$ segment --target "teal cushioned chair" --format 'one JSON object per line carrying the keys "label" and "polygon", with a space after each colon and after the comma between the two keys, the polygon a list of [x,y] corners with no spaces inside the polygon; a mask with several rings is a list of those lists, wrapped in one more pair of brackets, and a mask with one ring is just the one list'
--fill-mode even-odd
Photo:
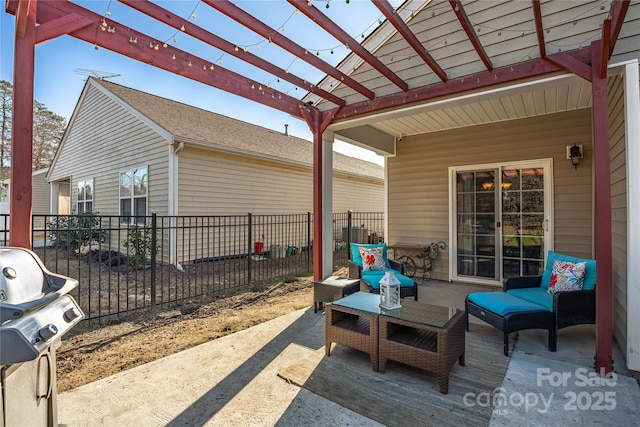
{"label": "teal cushioned chair", "polygon": [[[366,286],[369,292],[379,294],[380,290],[379,281],[387,271],[393,272],[396,277],[400,282],[400,290],[401,298],[412,296],[417,300],[417,285],[414,280],[404,275],[404,264],[388,258],[388,249],[386,243],[372,244],[360,244],[350,243],[350,249],[351,259],[349,262],[349,278],[356,279],[360,279],[362,285]],[[358,247],[372,248],[379,247],[383,249],[383,256],[387,267],[383,270],[363,271],[362,264],[362,258]]]}
{"label": "teal cushioned chair", "polygon": [[[595,304],[596,264],[595,260],[577,258],[555,252],[549,251],[547,255],[547,261],[543,275],[535,276],[524,276],[507,278],[503,280],[503,291],[512,297],[517,298],[528,304],[534,304],[525,311],[502,307],[503,299],[498,296],[493,297],[489,295],[481,297],[470,294],[467,298],[465,304],[467,314],[488,316],[485,321],[503,330],[507,333],[525,329],[549,329],[549,351],[556,351],[557,345],[557,331],[568,326],[583,324],[595,324]],[[571,262],[587,262],[582,290],[559,292],[549,295],[548,290],[553,265],[555,260]],[[551,313],[552,323],[550,327],[543,312]],[[539,306],[539,310],[530,310],[534,306]],[[513,305],[514,299],[508,299]],[[522,316],[515,315],[520,312]]]}

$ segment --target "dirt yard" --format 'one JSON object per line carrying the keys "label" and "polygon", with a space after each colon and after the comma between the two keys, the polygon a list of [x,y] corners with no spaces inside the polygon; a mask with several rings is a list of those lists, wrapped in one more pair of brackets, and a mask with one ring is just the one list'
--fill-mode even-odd
{"label": "dirt yard", "polygon": [[[296,310],[305,309],[313,305],[313,289],[311,276],[277,283],[261,292],[251,292],[219,300],[203,305],[188,302],[172,310],[139,313],[128,319],[112,325],[91,328],[81,325],[72,330],[63,340],[57,355],[58,392],[68,390],[218,338],[250,327]],[[347,276],[347,268],[335,271],[336,275]]]}

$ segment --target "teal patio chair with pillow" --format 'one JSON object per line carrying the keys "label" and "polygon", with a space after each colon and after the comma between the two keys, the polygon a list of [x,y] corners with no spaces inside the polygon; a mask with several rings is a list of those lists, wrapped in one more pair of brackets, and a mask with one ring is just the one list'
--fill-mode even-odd
{"label": "teal patio chair with pillow", "polygon": [[380,293],[380,287],[379,282],[387,271],[393,272],[400,282],[400,294],[401,298],[413,296],[416,301],[418,299],[417,292],[417,285],[414,280],[404,275],[404,267],[402,263],[388,258],[387,243],[371,244],[360,244],[350,243],[350,249],[351,259],[349,262],[349,278],[356,279],[360,279],[362,285],[365,286],[370,293]]}
{"label": "teal patio chair with pillow", "polygon": [[471,314],[502,330],[504,334],[504,354],[508,356],[508,337],[509,333],[527,329],[547,329],[549,333],[548,345],[550,351],[557,351],[557,331],[568,326],[583,324],[595,324],[595,304],[596,264],[595,260],[578,258],[549,251],[544,272],[541,276],[522,276],[503,279],[503,292],[481,292],[469,294],[464,301],[467,315]]}

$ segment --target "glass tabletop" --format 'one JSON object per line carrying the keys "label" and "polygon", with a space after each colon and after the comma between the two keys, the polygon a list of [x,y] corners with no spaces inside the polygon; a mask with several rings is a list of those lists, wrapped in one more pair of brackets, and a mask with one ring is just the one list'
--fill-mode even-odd
{"label": "glass tabletop", "polygon": [[335,301],[331,304],[338,306],[352,309],[362,311],[367,313],[386,316],[403,320],[418,324],[439,327],[444,327],[460,310],[456,308],[439,306],[424,303],[410,299],[401,299],[401,308],[391,310],[380,308],[380,295],[363,292],[357,292]]}

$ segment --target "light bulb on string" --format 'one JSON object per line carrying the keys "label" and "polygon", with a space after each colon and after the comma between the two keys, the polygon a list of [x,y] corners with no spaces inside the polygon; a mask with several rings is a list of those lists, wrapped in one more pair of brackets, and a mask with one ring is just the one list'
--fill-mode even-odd
{"label": "light bulb on string", "polygon": [[191,18],[196,18],[196,16],[195,12],[192,12],[191,14]]}
{"label": "light bulb on string", "polygon": [[108,8],[107,11],[105,13],[106,16],[110,16],[111,14],[110,10]]}
{"label": "light bulb on string", "polygon": [[107,23],[105,18],[103,18],[101,22],[101,26],[104,28],[106,28],[108,24]]}
{"label": "light bulb on string", "polygon": [[210,64],[210,68],[209,66],[210,70],[214,70],[214,65],[212,64]]}
{"label": "light bulb on string", "polygon": [[174,53],[172,56],[173,61],[174,60],[176,59],[176,55]]}
{"label": "light bulb on string", "polygon": [[177,41],[177,39],[174,35],[173,40],[173,42],[176,43]]}
{"label": "light bulb on string", "polygon": [[184,32],[186,30],[184,24],[180,27],[180,30]]}
{"label": "light bulb on string", "polygon": [[192,65],[191,59],[188,63],[188,66],[191,67]]}
{"label": "light bulb on string", "polygon": [[168,45],[165,41],[163,44],[164,49],[165,48],[169,47],[168,46]]}

